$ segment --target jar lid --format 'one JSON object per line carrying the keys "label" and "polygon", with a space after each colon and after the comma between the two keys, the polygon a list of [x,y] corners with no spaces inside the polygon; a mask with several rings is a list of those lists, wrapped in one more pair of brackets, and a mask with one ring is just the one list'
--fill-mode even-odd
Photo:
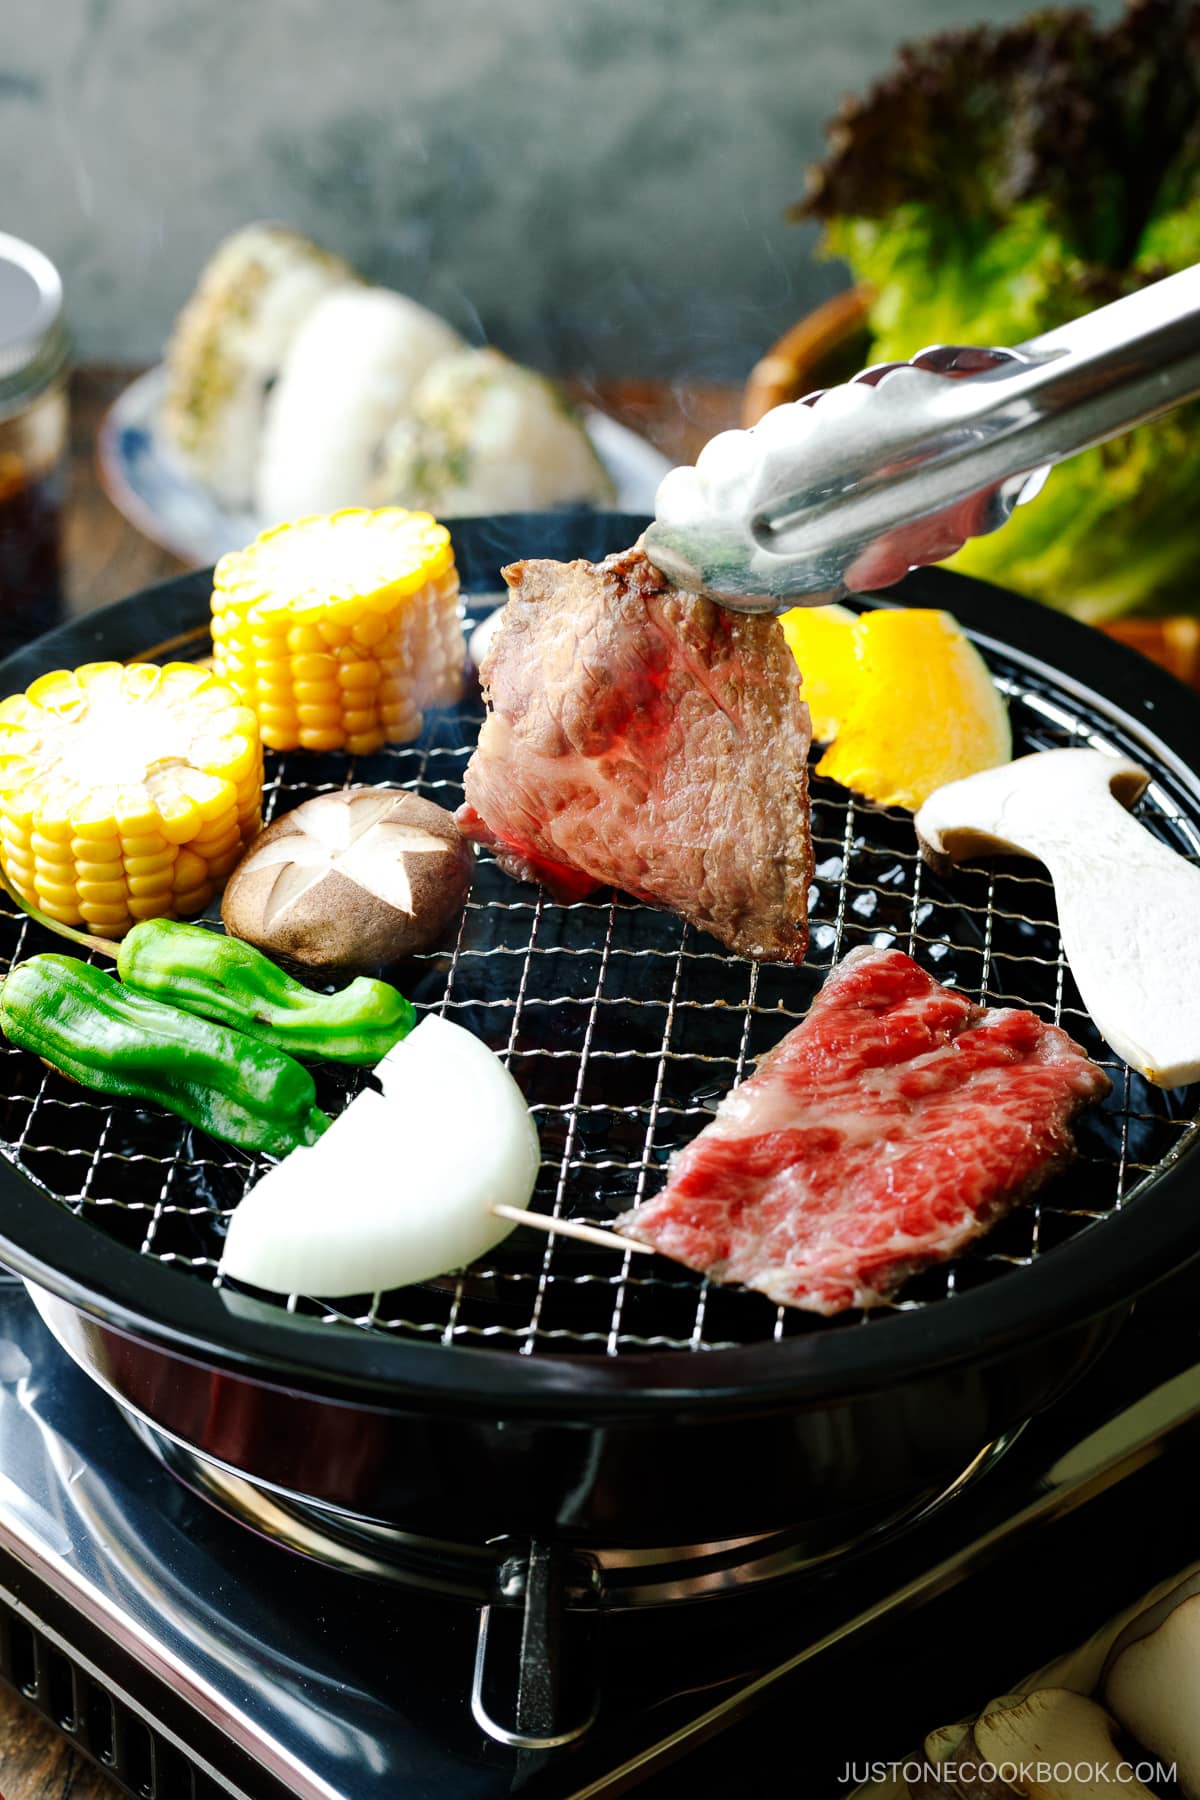
{"label": "jar lid", "polygon": [[18,238],[0,232],[0,415],[11,413],[51,383],[65,369],[70,345],[63,317],[62,283],[56,268],[44,254]]}

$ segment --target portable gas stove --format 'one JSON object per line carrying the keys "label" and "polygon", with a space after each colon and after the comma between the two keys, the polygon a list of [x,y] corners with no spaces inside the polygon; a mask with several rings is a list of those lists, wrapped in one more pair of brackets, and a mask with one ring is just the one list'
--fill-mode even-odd
{"label": "portable gas stove", "polygon": [[[760,1543],[722,1561],[728,1598],[608,1617],[599,1643],[576,1646],[591,1672],[603,1657],[603,1701],[591,1729],[569,1746],[537,1753],[499,1742],[482,1724],[481,1609],[469,1602],[299,1561],[188,1493],[54,1343],[18,1282],[0,1286],[0,1674],[131,1794],[150,1800],[205,1800],[222,1793],[258,1800],[471,1800],[517,1794],[579,1800],[643,1787],[648,1795],[768,1794],[796,1775],[797,1729],[804,1729],[805,1795],[837,1795],[845,1765],[903,1757],[925,1729],[977,1706],[1196,1554],[1191,1486],[1200,1391],[1194,1280],[1148,1303],[1072,1396],[991,1455],[950,1494],[915,1517],[788,1578],[763,1582]],[[524,1708],[536,1717],[540,1671],[532,1668]]]}
{"label": "portable gas stove", "polygon": [[[472,1270],[381,1296],[273,1301],[219,1277],[222,1236],[254,1165],[161,1112],[84,1093],[10,1046],[0,1107],[0,1257],[28,1281],[48,1339],[20,1288],[7,1290],[0,1411],[0,1534],[10,1615],[3,1659],[10,1678],[139,1793],[337,1796],[579,1795],[623,1791],[681,1757],[686,1792],[744,1794],[805,1726],[806,1793],[847,1761],[904,1751],[921,1729],[973,1706],[1197,1552],[1171,1448],[1200,1401],[1191,1290],[1177,1319],[1153,1286],[1199,1251],[1200,1090],[1154,1089],[1111,1056],[1081,1005],[1059,942],[1050,883],[1033,864],[1002,864],[941,880],[919,861],[910,816],[868,807],[815,779],[810,954],[801,968],[743,963],[666,915],[611,895],[560,907],[481,860],[456,940],[405,971],[411,998],[466,1025],[508,1059],[538,1122],[544,1156],[533,1205],[601,1225],[644,1193],[730,1085],[803,1014],[826,969],[856,943],[897,944],[966,992],[1060,1021],[1115,1077],[1111,1096],[1080,1123],[1078,1162],[954,1262],[920,1273],[876,1313],[821,1320],[661,1261],[642,1271],[627,1251],[517,1233]],[[1008,701],[1019,750],[1083,743],[1135,756],[1152,775],[1138,815],[1183,856],[1200,852],[1194,697],[1141,660],[1045,610],[935,571],[907,584],[905,602],[950,607],[973,633]],[[397,783],[453,807],[480,715],[473,706],[431,718],[421,741],[360,759],[297,753],[267,759],[267,811],[355,782]],[[63,631],[4,665],[8,692],[44,670],[97,657],[203,655],[208,582],[196,574]],[[642,521],[595,515],[455,522],[455,550],[468,595],[495,590],[498,564],[522,553],[596,557],[633,541]],[[0,906],[0,958],[13,961],[55,941]],[[321,1104],[337,1111],[354,1076],[318,1067]]]}

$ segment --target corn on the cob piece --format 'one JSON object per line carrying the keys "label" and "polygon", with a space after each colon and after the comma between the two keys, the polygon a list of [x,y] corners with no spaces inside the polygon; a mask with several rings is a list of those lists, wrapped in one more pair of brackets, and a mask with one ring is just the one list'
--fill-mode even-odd
{"label": "corn on the cob piece", "polygon": [[466,650],[457,608],[458,580],[448,531],[429,515],[391,507],[374,511],[352,508],[275,527],[259,536],[246,550],[226,555],[217,566],[212,601],[213,668],[257,714],[263,743],[273,749],[346,750],[357,755],[418,736],[425,707],[450,704],[460,696]]}
{"label": "corn on the cob piece", "polygon": [[0,862],[10,883],[27,903],[63,923],[117,939],[137,920],[202,912],[261,825],[262,756],[254,715],[226,685],[192,664],[136,665],[102,662],[42,675],[27,691],[0,703]]}

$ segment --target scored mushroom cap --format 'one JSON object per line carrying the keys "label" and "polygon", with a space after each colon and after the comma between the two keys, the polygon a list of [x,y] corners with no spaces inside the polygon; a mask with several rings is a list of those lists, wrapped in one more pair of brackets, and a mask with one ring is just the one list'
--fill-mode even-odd
{"label": "scored mushroom cap", "polygon": [[229,932],[263,949],[317,969],[376,969],[433,946],[458,913],[469,889],[473,867],[471,852],[447,811],[404,790],[365,788],[316,796],[275,822],[256,840],[233,872],[225,892],[221,915]]}
{"label": "scored mushroom cap", "polygon": [[1177,1786],[1187,1800],[1200,1800],[1200,1574],[1189,1577],[1145,1612],[1133,1619],[1112,1647],[1103,1681],[1103,1696],[1120,1722],[1148,1752],[1177,1767]]}

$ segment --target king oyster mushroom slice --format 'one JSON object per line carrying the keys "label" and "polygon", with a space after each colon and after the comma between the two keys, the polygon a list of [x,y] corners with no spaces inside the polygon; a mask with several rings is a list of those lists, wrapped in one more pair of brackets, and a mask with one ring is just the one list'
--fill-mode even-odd
{"label": "king oyster mushroom slice", "polygon": [[1102,1680],[1103,1697],[1115,1716],[1146,1751],[1176,1766],[1176,1783],[1187,1800],[1200,1800],[1200,1575],[1189,1576],[1147,1610],[1135,1616],[1112,1646]]}
{"label": "king oyster mushroom slice", "polygon": [[1150,1789],[1133,1779],[1127,1767],[1118,1776],[1118,1766],[1130,1759],[1114,1741],[1116,1722],[1098,1703],[1065,1689],[1042,1689],[1023,1696],[1007,1696],[993,1703],[977,1720],[944,1763],[949,1779],[914,1790],[922,1799],[944,1796],[965,1800],[1065,1800],[1156,1800]]}
{"label": "king oyster mushroom slice", "polygon": [[[905,1800],[941,1800],[950,1790],[938,1780],[936,1772],[952,1761],[962,1745],[970,1742],[971,1724],[965,1720],[935,1729],[927,1735],[922,1746],[922,1764],[926,1773],[913,1780],[906,1781],[903,1787],[894,1785],[891,1792],[898,1796],[903,1795]],[[858,1790],[851,1800],[859,1800],[859,1793],[874,1795],[874,1789]]]}
{"label": "king oyster mushroom slice", "polygon": [[473,868],[472,854],[447,811],[404,790],[365,788],[318,795],[277,820],[258,837],[234,870],[225,891],[221,914],[229,932],[268,952],[321,971],[377,969],[427,949],[440,940],[466,900]]}

